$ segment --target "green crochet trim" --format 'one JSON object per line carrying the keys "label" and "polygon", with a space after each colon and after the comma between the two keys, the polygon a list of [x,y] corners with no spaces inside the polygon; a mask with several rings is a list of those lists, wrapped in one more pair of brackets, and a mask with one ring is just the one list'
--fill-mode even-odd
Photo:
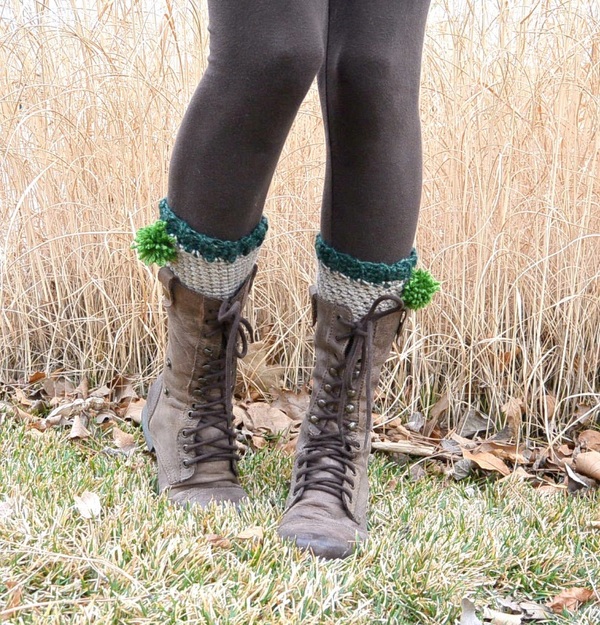
{"label": "green crochet trim", "polygon": [[354,280],[360,280],[374,284],[380,284],[409,279],[417,262],[417,253],[414,247],[409,256],[393,264],[377,263],[359,260],[347,254],[335,250],[322,239],[321,235],[317,235],[315,246],[318,259],[331,270],[338,272]]}
{"label": "green crochet trim", "polygon": [[220,259],[231,264],[239,257],[248,255],[263,243],[268,229],[268,221],[264,216],[259,223],[251,233],[236,241],[226,241],[196,232],[183,220],[176,216],[168,205],[166,197],[159,203],[160,217],[167,224],[166,229],[169,234],[176,237],[178,245],[182,247],[185,251],[204,258],[209,263]]}
{"label": "green crochet trim", "polygon": [[168,233],[166,229],[167,224],[160,220],[151,225],[137,230],[136,236],[131,248],[136,250],[138,256],[141,261],[148,265],[155,263],[161,266],[175,259],[177,255],[176,244],[176,238]]}
{"label": "green crochet trim", "polygon": [[434,294],[440,290],[440,282],[434,279],[432,275],[427,270],[418,269],[413,272],[411,277],[403,287],[402,296],[403,301],[406,307],[414,310],[422,308],[430,303]]}

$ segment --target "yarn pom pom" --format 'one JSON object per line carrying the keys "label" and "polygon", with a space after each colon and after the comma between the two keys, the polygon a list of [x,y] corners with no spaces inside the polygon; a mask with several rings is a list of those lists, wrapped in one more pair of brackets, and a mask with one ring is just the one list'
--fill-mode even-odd
{"label": "yarn pom pom", "polygon": [[177,238],[169,234],[166,230],[167,222],[159,220],[152,225],[139,229],[136,234],[134,242],[131,247],[137,251],[138,256],[141,261],[148,265],[155,263],[161,266],[165,265],[168,261],[174,261],[177,256],[176,242]]}
{"label": "yarn pom pom", "polygon": [[405,285],[403,289],[402,298],[406,307],[414,310],[422,308],[430,303],[434,294],[440,289],[440,283],[434,279],[428,271],[420,269],[414,270],[411,277]]}

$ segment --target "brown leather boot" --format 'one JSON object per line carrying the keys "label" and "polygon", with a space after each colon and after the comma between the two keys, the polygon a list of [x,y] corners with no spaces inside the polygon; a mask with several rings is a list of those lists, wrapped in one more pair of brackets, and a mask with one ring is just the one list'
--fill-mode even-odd
{"label": "brown leather boot", "polygon": [[333,304],[313,294],[313,311],[316,315],[315,349],[316,363],[313,373],[313,390],[308,414],[301,426],[287,507],[278,531],[283,538],[293,539],[298,547],[312,551],[316,555],[331,559],[348,557],[353,551],[357,542],[367,540],[367,522],[368,488],[367,465],[371,446],[372,394],[378,383],[381,369],[389,354],[394,338],[400,333],[407,312],[398,296],[388,295],[378,298],[364,317],[355,321],[348,307]]}
{"label": "brown leather boot", "polygon": [[187,288],[169,268],[163,266],[157,274],[165,293],[163,304],[168,314],[168,340],[165,368],[150,388],[146,406],[142,415],[142,425],[148,448],[157,452],[159,493],[168,489],[170,500],[181,505],[191,504],[208,505],[211,501],[238,504],[247,496],[239,484],[237,467],[238,457],[232,422],[232,403],[236,374],[236,359],[245,356],[251,326],[241,315],[256,269],[242,285],[234,296],[224,300],[211,299]]}

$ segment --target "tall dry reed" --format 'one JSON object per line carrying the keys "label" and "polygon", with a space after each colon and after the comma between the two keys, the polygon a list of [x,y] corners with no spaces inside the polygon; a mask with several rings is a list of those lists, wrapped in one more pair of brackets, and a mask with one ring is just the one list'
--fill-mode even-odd
{"label": "tall dry reed", "polygon": [[[524,399],[529,433],[559,434],[576,419],[597,414],[600,388],[600,18],[597,0],[541,0],[535,3],[466,1],[461,9],[448,0],[436,4],[430,20],[423,74],[422,104],[425,162],[423,210],[416,242],[423,262],[443,283],[443,290],[428,309],[411,317],[402,344],[388,363],[381,400],[388,415],[426,410],[439,395],[448,394],[451,424],[475,408],[502,422],[501,408],[509,398]],[[74,11],[69,3],[14,1],[0,5],[0,213],[3,225],[0,252],[0,365],[4,381],[58,368],[102,382],[118,371],[138,375],[145,384],[160,370],[166,335],[155,272],[138,263],[130,246],[135,230],[157,218],[157,201],[166,193],[168,160],[182,114],[207,60],[206,10],[202,2],[171,0],[159,3],[89,0]],[[260,336],[268,342],[271,357],[285,367],[288,385],[306,381],[312,359],[307,289],[314,276],[313,240],[317,229],[325,156],[318,96],[314,87],[305,101],[281,157],[265,210],[272,223],[249,313]]]}

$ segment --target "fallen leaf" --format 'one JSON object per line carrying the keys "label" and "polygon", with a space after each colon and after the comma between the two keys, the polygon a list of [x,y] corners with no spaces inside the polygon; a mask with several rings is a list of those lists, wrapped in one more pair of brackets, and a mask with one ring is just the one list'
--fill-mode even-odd
{"label": "fallen leaf", "polygon": [[119,405],[122,402],[139,398],[132,385],[133,379],[123,375],[116,375],[111,381],[108,386],[112,391],[112,401]]}
{"label": "fallen leaf", "polygon": [[522,399],[511,398],[501,407],[501,411],[506,415],[506,427],[509,438],[518,438],[522,423],[522,418],[524,411],[524,403]]}
{"label": "fallen leaf", "polygon": [[74,418],[72,427],[68,436],[69,439],[85,439],[90,438],[91,434],[84,425],[81,415],[77,414]]}
{"label": "fallen leaf", "polygon": [[130,452],[136,449],[136,442],[134,436],[130,434],[123,431],[115,425],[112,429],[112,434],[116,447],[126,452]]}
{"label": "fallen leaf", "polygon": [[76,414],[80,414],[84,407],[84,400],[80,399],[76,399],[75,401],[65,404],[60,405],[53,409],[46,418],[46,424],[50,426],[59,426],[66,425],[70,417]]}
{"label": "fallen leaf", "polygon": [[579,491],[579,490],[592,488],[596,485],[593,480],[575,471],[571,466],[570,462],[565,462],[564,467],[568,477],[568,493],[574,493]]}
{"label": "fallen leaf", "polygon": [[251,527],[236,535],[235,538],[239,540],[257,540],[262,541],[264,537],[264,532],[263,528],[259,527]]}
{"label": "fallen leaf", "polygon": [[94,420],[96,424],[100,425],[104,424],[108,422],[115,422],[117,416],[115,412],[111,410],[106,409],[99,411]]}
{"label": "fallen leaf", "polygon": [[28,381],[29,384],[33,384],[38,381],[44,379],[47,375],[43,372],[34,372],[30,377]]}
{"label": "fallen leaf", "polygon": [[214,534],[208,534],[204,536],[206,541],[210,544],[220,548],[227,549],[231,547],[232,545],[231,541],[227,538],[220,535]]}
{"label": "fallen leaf", "polygon": [[248,405],[246,411],[246,415],[241,415],[243,420],[246,416],[250,420],[243,424],[254,433],[263,432],[275,435],[281,434],[290,430],[294,423],[286,413],[263,402],[255,402]]}
{"label": "fallen leaf", "polygon": [[464,598],[461,603],[462,613],[459,625],[483,625],[481,621],[477,617],[475,611],[475,605],[468,599]]}
{"label": "fallen leaf", "polygon": [[49,377],[44,378],[42,383],[44,390],[50,398],[63,398],[74,393],[76,387],[71,380],[62,375],[60,375],[55,372]]}
{"label": "fallen leaf", "polygon": [[575,588],[566,589],[561,592],[546,604],[556,613],[560,613],[564,610],[570,611],[574,611],[578,609],[580,605],[589,601],[594,597],[594,591],[587,588],[573,587]]}
{"label": "fallen leaf", "polygon": [[491,621],[491,625],[521,625],[522,621],[522,616],[513,614],[509,614],[485,608],[484,611],[484,618]]}
{"label": "fallen leaf", "polygon": [[582,449],[585,449],[589,451],[595,451],[600,452],[600,432],[593,430],[586,430],[581,432],[578,438],[578,442]]}
{"label": "fallen leaf", "polygon": [[582,452],[578,455],[575,461],[575,467],[578,473],[590,478],[600,481],[600,452],[596,451]]}
{"label": "fallen leaf", "polygon": [[82,517],[86,519],[90,519],[101,516],[101,503],[98,495],[89,491],[85,491],[79,496],[74,496],[75,504]]}
{"label": "fallen leaf", "polygon": [[473,409],[469,409],[457,426],[457,432],[463,437],[467,438],[483,431],[488,431],[491,427],[490,419]]}
{"label": "fallen leaf", "polygon": [[528,464],[528,460],[524,454],[525,450],[524,447],[519,448],[517,445],[490,441],[485,441],[474,450],[477,453],[485,452],[490,453],[499,458],[520,464]]}
{"label": "fallen leaf", "polygon": [[534,602],[525,601],[520,603],[519,606],[526,614],[530,620],[544,620],[548,619],[551,615],[551,611],[546,607],[542,605],[537,604]]}
{"label": "fallen leaf", "polygon": [[429,419],[437,420],[449,407],[449,400],[448,393],[444,393],[438,400],[431,409],[429,415]]}
{"label": "fallen leaf", "polygon": [[79,384],[75,390],[77,397],[83,399],[87,399],[89,394],[89,382],[87,377],[83,376],[81,379]]}
{"label": "fallen leaf", "polygon": [[306,389],[297,394],[293,391],[283,390],[278,392],[278,396],[271,406],[282,411],[293,421],[295,425],[299,425],[307,412],[310,402],[310,396]]}
{"label": "fallen leaf", "polygon": [[141,418],[142,412],[146,404],[146,400],[141,398],[130,401],[124,414],[124,418],[130,420],[135,423],[139,425],[141,424]]}
{"label": "fallen leaf", "polygon": [[94,397],[103,398],[107,397],[111,395],[112,391],[108,386],[104,385],[104,386],[96,388],[97,389],[92,390],[89,394],[90,397]]}
{"label": "fallen leaf", "polygon": [[411,416],[409,421],[407,422],[405,427],[410,431],[417,433],[420,433],[423,428],[425,424],[425,419],[423,414],[419,412],[414,412]]}
{"label": "fallen leaf", "polygon": [[470,460],[464,458],[454,463],[454,464],[450,471],[450,475],[456,480],[459,481],[469,476],[472,472],[474,467],[474,463]]}
{"label": "fallen leaf", "polygon": [[490,453],[472,453],[465,449],[463,453],[464,458],[473,461],[481,468],[486,470],[498,472],[506,476],[510,474],[511,472],[510,468],[499,458]]}
{"label": "fallen leaf", "polygon": [[420,481],[425,478],[427,474],[425,470],[421,464],[413,464],[410,468],[410,482],[416,482]]}

